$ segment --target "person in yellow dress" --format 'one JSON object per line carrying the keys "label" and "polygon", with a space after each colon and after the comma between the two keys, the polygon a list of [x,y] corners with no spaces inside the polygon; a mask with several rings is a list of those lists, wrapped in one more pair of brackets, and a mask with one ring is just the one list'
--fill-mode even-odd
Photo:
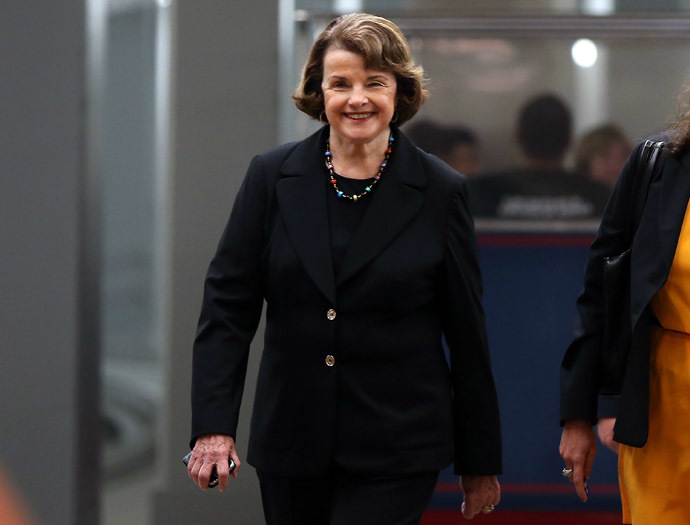
{"label": "person in yellow dress", "polygon": [[681,113],[674,125],[660,138],[665,144],[653,171],[645,205],[632,244],[630,263],[630,291],[631,343],[619,391],[613,395],[599,395],[605,374],[602,361],[604,325],[603,314],[603,276],[604,258],[621,253],[631,245],[626,236],[637,197],[633,191],[635,177],[640,176],[638,166],[641,144],[633,151],[616,184],[595,240],[590,249],[583,292],[577,302],[580,324],[574,340],[566,351],[561,368],[561,423],[563,427],[559,451],[565,463],[563,475],[570,477],[580,498],[586,502],[589,498],[586,481],[591,476],[597,445],[593,425],[599,423],[599,434],[605,445],[619,449],[619,479],[623,509],[623,522],[638,525],[690,525],[690,345],[690,139],[690,89],[689,85],[682,96]]}

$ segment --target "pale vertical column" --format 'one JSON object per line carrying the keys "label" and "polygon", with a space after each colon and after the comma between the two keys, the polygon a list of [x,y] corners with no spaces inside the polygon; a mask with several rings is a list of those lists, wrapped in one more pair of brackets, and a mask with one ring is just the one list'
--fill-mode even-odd
{"label": "pale vertical column", "polygon": [[582,67],[573,62],[575,85],[575,95],[573,111],[574,115],[574,133],[578,135],[594,126],[608,121],[609,117],[609,55],[608,48],[603,42],[596,42],[597,58],[594,64],[588,67]]}
{"label": "pale vertical column", "polygon": [[[171,344],[171,289],[169,285],[172,273],[171,219],[172,215],[172,163],[171,146],[173,142],[172,95],[173,27],[174,13],[171,0],[157,0],[155,48],[155,83],[154,142],[155,146],[154,159],[154,197],[155,201],[154,224],[154,258],[155,324],[154,331],[160,356],[163,377],[168,377],[170,361],[167,352]],[[164,436],[170,426],[171,411],[163,411],[157,422],[157,433]],[[166,458],[172,456],[174,447],[168,439],[157,440],[157,449],[160,456]],[[172,474],[171,470],[172,466],[162,461],[156,471],[158,484],[164,485],[164,480]]]}
{"label": "pale vertical column", "polygon": [[341,13],[345,13],[360,12],[363,8],[363,4],[362,0],[334,0],[334,8],[335,12]]}
{"label": "pale vertical column", "polygon": [[103,200],[103,153],[106,146],[103,134],[104,126],[104,90],[107,32],[107,0],[88,0],[74,3],[81,4],[85,17],[86,59],[84,77],[86,97],[85,131],[83,139],[83,156],[85,160],[80,182],[80,247],[79,272],[80,277],[79,310],[80,321],[76,395],[78,408],[77,427],[78,438],[74,440],[74,452],[78,466],[78,481],[75,488],[76,516],[73,523],[77,525],[87,525],[100,522],[100,487],[102,428],[101,405],[101,341],[102,317],[101,308],[103,231],[102,226]]}
{"label": "pale vertical column", "polygon": [[274,3],[239,0],[216,2],[199,2],[195,0],[173,0],[170,10],[171,59],[170,140],[169,179],[162,184],[167,222],[163,252],[168,254],[161,300],[167,303],[164,309],[164,397],[159,418],[159,430],[156,485],[152,500],[153,523],[162,525],[221,522],[255,525],[263,522],[256,472],[246,463],[248,432],[256,378],[263,339],[263,327],[259,328],[251,352],[238,432],[238,450],[244,463],[238,481],[231,480],[229,489],[223,494],[202,492],[187,477],[180,458],[188,451],[191,418],[190,393],[192,347],[202,296],[203,280],[251,157],[275,145],[278,134],[278,4]]}
{"label": "pale vertical column", "polygon": [[[594,63],[584,67],[574,62],[574,75],[576,86],[574,108],[574,129],[576,136],[599,124],[608,121],[609,115],[609,54],[607,45],[602,42],[594,42],[597,56]],[[597,16],[606,16],[615,13],[615,0],[582,0],[582,9],[585,14]]]}
{"label": "pale vertical column", "polygon": [[296,70],[299,66],[295,65],[295,0],[278,0],[278,45],[279,93],[280,97],[278,102],[279,110],[279,132],[280,142],[296,141],[294,120],[296,110],[290,96],[296,88],[299,76]]}
{"label": "pale vertical column", "polygon": [[613,14],[615,12],[616,4],[615,0],[582,0],[582,6],[583,12],[586,14],[604,16]]}

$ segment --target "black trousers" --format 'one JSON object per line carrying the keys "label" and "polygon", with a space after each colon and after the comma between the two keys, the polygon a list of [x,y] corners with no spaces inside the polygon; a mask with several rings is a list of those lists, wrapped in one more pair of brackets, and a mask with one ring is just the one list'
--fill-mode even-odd
{"label": "black trousers", "polygon": [[263,507],[267,525],[418,525],[434,491],[439,472],[385,476],[381,475],[348,473],[335,466],[326,476],[314,478],[301,478],[277,476],[258,470]]}

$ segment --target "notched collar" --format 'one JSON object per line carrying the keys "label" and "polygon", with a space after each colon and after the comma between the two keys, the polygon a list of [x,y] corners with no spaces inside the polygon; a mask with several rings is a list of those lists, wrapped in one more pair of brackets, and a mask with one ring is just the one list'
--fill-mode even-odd
{"label": "notched collar", "polygon": [[[323,153],[329,127],[325,126],[298,144],[281,166],[281,177],[276,187],[278,203],[291,241],[300,259],[314,282],[333,306],[337,305],[336,286],[353,276],[381,253],[415,216],[424,201],[422,189],[427,181],[420,155],[416,148],[397,128],[393,127],[394,150],[384,176],[376,188],[376,192],[346,253],[337,278],[333,274],[325,181],[326,174]],[[342,205],[357,205],[345,201]]]}

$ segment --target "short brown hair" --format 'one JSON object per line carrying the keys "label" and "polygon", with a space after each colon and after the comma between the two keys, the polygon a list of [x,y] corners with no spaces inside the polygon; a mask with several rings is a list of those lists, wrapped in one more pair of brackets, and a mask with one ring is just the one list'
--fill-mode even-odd
{"label": "short brown hair", "polygon": [[584,134],[579,141],[575,149],[574,155],[575,159],[575,168],[577,172],[587,175],[590,173],[590,167],[593,158],[606,155],[609,149],[615,144],[623,144],[629,151],[631,148],[630,143],[621,128],[613,124],[604,124],[593,129]]}
{"label": "short brown hair", "polygon": [[361,55],[367,68],[393,73],[397,81],[395,110],[397,114],[396,124],[401,125],[413,117],[427,98],[428,92],[424,86],[425,82],[422,68],[414,64],[408,44],[402,32],[395,24],[384,18],[364,13],[355,13],[342,16],[332,21],[318,37],[312,47],[298,87],[292,97],[298,109],[315,119],[319,120],[325,108],[322,89],[324,56],[330,48],[343,49]]}

